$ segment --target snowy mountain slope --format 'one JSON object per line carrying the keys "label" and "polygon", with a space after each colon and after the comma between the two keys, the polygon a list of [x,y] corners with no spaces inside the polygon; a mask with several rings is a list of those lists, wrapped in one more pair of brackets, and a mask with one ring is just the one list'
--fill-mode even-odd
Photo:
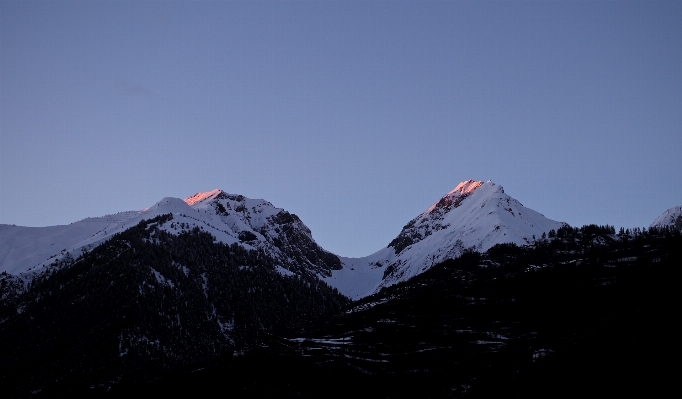
{"label": "snowy mountain slope", "polygon": [[676,206],[667,210],[662,214],[654,220],[650,227],[657,227],[659,228],[668,226],[677,228],[678,230],[682,230],[682,206]]}
{"label": "snowy mountain slope", "polygon": [[279,263],[284,270],[329,276],[332,269],[341,269],[341,264],[337,256],[325,251],[314,242],[310,230],[294,215],[263,200],[228,194],[219,189],[208,192],[198,193],[184,200],[168,197],[140,212],[131,212],[112,218],[92,218],[67,226],[56,226],[40,228],[31,228],[8,226],[0,231],[10,237],[12,229],[24,234],[16,235],[16,243],[29,243],[25,245],[10,246],[15,240],[3,240],[2,246],[6,260],[0,264],[3,269],[12,274],[34,274],[28,270],[47,265],[69,254],[76,258],[81,252],[91,249],[144,220],[165,214],[173,214],[173,220],[163,224],[162,229],[177,234],[197,228],[214,236],[217,241],[230,245],[236,243],[247,249],[260,249]]}
{"label": "snowy mountain slope", "polygon": [[[273,259],[281,273],[303,273],[316,275],[351,298],[361,298],[381,288],[410,278],[447,259],[456,257],[469,247],[483,252],[497,243],[512,242],[521,245],[530,243],[544,232],[559,228],[563,223],[550,220],[508,196],[501,187],[489,181],[485,183],[470,180],[461,183],[405,226],[397,237],[386,247],[369,256],[361,258],[341,258],[324,250],[315,243],[309,230],[298,217],[261,199],[252,199],[218,190],[198,193],[183,200],[178,198],[165,198],[141,212],[130,212],[107,218],[92,218],[66,226],[57,226],[42,228],[26,228],[5,225],[1,227],[0,269],[29,278],[36,272],[36,265],[46,266],[69,254],[76,257],[141,222],[165,214],[173,214],[173,219],[158,227],[175,235],[196,229],[212,234],[218,242],[239,245],[246,249],[256,249]],[[7,233],[11,230],[22,234]]]}
{"label": "snowy mountain slope", "polygon": [[530,244],[544,232],[561,227],[563,223],[548,219],[539,213],[523,206],[520,202],[505,194],[502,187],[494,183],[469,180],[460,184],[421,214],[404,226],[400,234],[385,248],[367,257],[361,258],[342,258],[344,268],[324,280],[352,298],[358,298],[369,294],[379,289],[408,279],[447,259],[456,257],[469,247],[482,252],[499,243]]}
{"label": "snowy mountain slope", "polygon": [[12,274],[16,274],[37,266],[49,258],[106,229],[111,226],[125,221],[136,216],[139,211],[131,211],[93,218],[88,218],[66,225],[43,227],[27,227],[11,225],[0,225],[0,272],[6,272]]}

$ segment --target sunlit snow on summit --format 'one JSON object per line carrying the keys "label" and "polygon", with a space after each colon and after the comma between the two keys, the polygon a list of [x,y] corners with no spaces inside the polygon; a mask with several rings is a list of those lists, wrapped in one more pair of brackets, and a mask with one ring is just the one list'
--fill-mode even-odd
{"label": "sunlit snow on summit", "polygon": [[[453,198],[461,198],[467,196],[484,183],[481,181],[468,180],[460,183],[451,191],[447,194],[440,200],[429,207],[424,213],[425,214],[432,212],[435,209],[444,201],[451,202]],[[489,179],[487,183],[492,183]]]}
{"label": "sunlit snow on summit", "polygon": [[200,192],[193,195],[189,197],[184,199],[184,202],[191,206],[198,202],[202,201],[215,195],[216,195],[223,191],[219,189],[214,189],[214,190],[206,192]]}

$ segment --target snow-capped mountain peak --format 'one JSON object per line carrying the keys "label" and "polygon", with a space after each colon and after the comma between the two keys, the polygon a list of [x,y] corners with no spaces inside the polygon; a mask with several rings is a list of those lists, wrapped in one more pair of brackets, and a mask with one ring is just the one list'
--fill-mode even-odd
{"label": "snow-capped mountain peak", "polygon": [[682,206],[676,206],[667,210],[662,214],[654,220],[650,227],[656,227],[660,228],[665,227],[676,228],[682,231]]}
{"label": "snow-capped mountain peak", "polygon": [[[464,235],[460,237],[467,246],[473,246],[478,250],[484,250],[493,245],[500,242],[514,242],[518,244],[529,243],[536,232],[532,229],[526,232],[526,227],[534,227],[535,223],[531,220],[527,223],[523,223],[526,214],[535,218],[543,216],[531,210],[527,213],[521,203],[505,194],[503,188],[490,181],[485,182],[468,180],[457,185],[454,189],[432,205],[424,212],[408,223],[401,232],[388,246],[394,248],[396,255],[408,247],[442,230],[452,231],[457,230],[461,232],[466,227],[469,232],[491,229],[501,232],[499,238],[497,234],[481,237],[481,241],[466,240]],[[513,236],[507,237],[505,226],[510,227],[518,233]],[[486,241],[492,241],[492,245],[487,245]],[[500,213],[502,210],[509,213]]]}
{"label": "snow-capped mountain peak", "polygon": [[[499,243],[529,244],[552,229],[558,229],[563,223],[548,219],[541,214],[523,206],[520,202],[506,194],[502,187],[490,181],[485,182],[468,180],[460,183],[452,190],[403,227],[399,235],[382,250],[363,258],[342,258],[345,267],[325,280],[330,284],[339,288],[341,292],[352,297],[361,297],[379,289],[408,279],[447,259],[455,258],[469,247],[482,252]],[[362,285],[357,282],[356,274],[364,274]]]}
{"label": "snow-capped mountain peak", "polygon": [[338,257],[324,250],[315,243],[309,229],[296,215],[292,214],[281,208],[276,208],[268,201],[261,199],[251,199],[241,195],[229,194],[219,189],[208,192],[196,194],[184,200],[194,211],[217,220],[212,223],[228,227],[225,231],[229,231],[240,243],[264,250],[272,255],[285,269],[296,272],[313,271],[322,275],[329,275],[332,269],[339,269],[341,265]]}

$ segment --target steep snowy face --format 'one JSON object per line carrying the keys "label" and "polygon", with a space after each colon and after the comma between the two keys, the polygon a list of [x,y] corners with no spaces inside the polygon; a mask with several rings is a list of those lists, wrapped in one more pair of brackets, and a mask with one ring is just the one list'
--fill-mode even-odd
{"label": "steep snowy face", "polygon": [[469,180],[461,183],[454,189],[428,208],[426,211],[408,223],[397,237],[387,246],[393,248],[396,254],[400,253],[406,248],[422,240],[437,231],[450,227],[449,221],[446,214],[459,207],[464,200],[484,183]]}
{"label": "steep snowy face", "polygon": [[562,223],[548,219],[539,213],[523,206],[520,202],[506,194],[502,187],[490,181],[484,182],[469,180],[459,184],[456,188],[431,206],[423,213],[408,223],[397,237],[388,245],[394,250],[396,258],[389,263],[382,285],[390,285],[407,279],[426,270],[435,264],[460,255],[468,247],[482,252],[499,243],[514,243],[518,245],[530,244],[544,232],[561,227]]}
{"label": "steep snowy face", "polygon": [[[408,279],[447,259],[455,258],[469,247],[482,252],[499,243],[529,244],[541,237],[543,233],[560,227],[564,224],[548,219],[539,213],[528,208],[506,194],[502,187],[490,181],[485,182],[469,180],[461,183],[422,213],[405,225],[399,235],[385,248],[365,258],[342,258],[345,268],[326,281],[351,297],[361,297],[379,289]],[[364,274],[363,284],[358,284],[352,276]]]}
{"label": "steep snowy face", "polygon": [[270,202],[260,199],[250,199],[240,195],[228,194],[221,190],[215,190],[204,193],[198,193],[184,200],[193,209],[200,214],[218,219],[215,224],[227,227],[224,232],[230,232],[240,243],[262,249],[279,261],[285,269],[296,272],[311,271],[327,277],[333,269],[341,269],[341,263],[337,256],[326,251],[317,245],[313,239],[310,231],[296,215],[275,207]]}
{"label": "steep snowy face", "polygon": [[659,227],[657,228],[666,227],[675,228],[682,231],[682,206],[675,206],[665,211],[664,213],[654,220],[650,227]]}

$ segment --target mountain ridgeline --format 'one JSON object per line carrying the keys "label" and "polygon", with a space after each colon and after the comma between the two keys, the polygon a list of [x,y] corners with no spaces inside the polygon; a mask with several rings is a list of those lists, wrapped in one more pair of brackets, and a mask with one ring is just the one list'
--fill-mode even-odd
{"label": "mountain ridgeline", "polygon": [[[65,226],[35,228],[1,225],[0,232],[0,385],[7,397],[54,397],[78,394],[126,396],[129,389],[180,390],[195,385],[198,377],[207,388],[227,378],[230,393],[251,396],[258,394],[311,397],[358,394],[352,383],[333,393],[317,390],[315,381],[330,387],[343,378],[365,381],[377,397],[427,394],[434,397],[503,395],[495,381],[517,384],[517,396],[544,396],[528,387],[544,378],[536,365],[557,362],[556,371],[575,364],[571,347],[587,353],[602,345],[617,351],[628,339],[640,346],[652,337],[624,320],[658,327],[661,323],[641,315],[668,313],[668,287],[656,279],[666,278],[680,258],[682,218],[679,206],[666,211],[647,229],[617,230],[612,226],[587,225],[577,229],[528,209],[493,182],[464,181],[404,226],[399,235],[381,250],[362,258],[343,258],[321,248],[299,217],[266,201],[213,190],[182,199],[165,198],[145,210],[87,219]],[[617,336],[630,327],[642,334],[617,339],[615,345],[604,344],[608,334]],[[552,374],[547,381],[566,382]],[[513,381],[519,371],[526,382]],[[643,360],[658,359],[647,351]],[[206,373],[186,373],[207,367]],[[641,312],[628,319],[631,309]]]}

